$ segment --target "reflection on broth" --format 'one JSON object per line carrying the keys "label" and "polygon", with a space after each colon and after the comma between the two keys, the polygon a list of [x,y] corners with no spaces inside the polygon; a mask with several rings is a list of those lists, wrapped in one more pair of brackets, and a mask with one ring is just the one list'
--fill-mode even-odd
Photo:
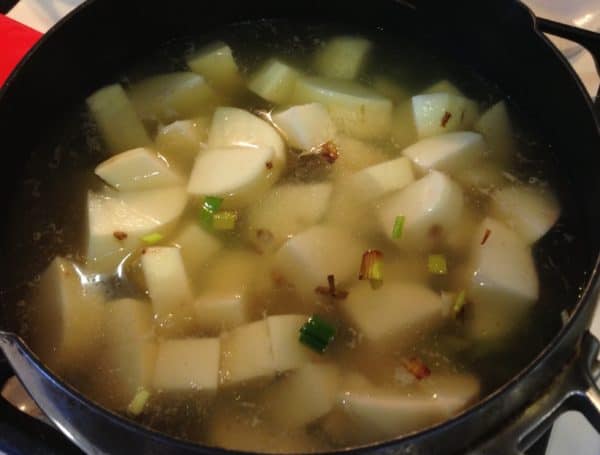
{"label": "reflection on broth", "polygon": [[62,184],[48,182],[35,156],[25,192],[35,226],[15,226],[15,256],[34,257],[33,268],[15,261],[15,281],[28,281],[19,317],[22,332],[46,363],[91,399],[140,423],[181,438],[227,448],[275,452],[323,451],[392,438],[450,418],[498,387],[537,353],[560,323],[558,301],[573,292],[572,285],[558,280],[550,253],[539,247],[562,213],[545,164],[523,159],[535,149],[521,138],[508,101],[487,84],[460,71],[446,71],[445,63],[410,50],[404,59],[388,52],[386,46],[358,35],[332,36],[315,27],[304,36],[282,34],[276,47],[247,24],[228,29],[221,41],[204,40],[192,51],[169,53],[169,64],[142,63],[118,83],[99,88],[86,101],[87,116],[74,116],[68,129],[76,141],[63,143]]}

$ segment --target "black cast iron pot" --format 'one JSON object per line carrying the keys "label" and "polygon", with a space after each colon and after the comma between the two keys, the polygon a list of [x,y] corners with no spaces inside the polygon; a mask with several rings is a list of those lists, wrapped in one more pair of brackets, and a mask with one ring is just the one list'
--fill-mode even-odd
{"label": "black cast iron pot", "polygon": [[[583,412],[600,432],[600,395],[593,382],[600,374],[596,361],[597,341],[587,333],[598,294],[598,273],[600,210],[600,132],[591,101],[567,62],[542,34],[540,29],[576,40],[600,57],[599,36],[534,18],[522,4],[511,0],[465,1],[460,2],[372,0],[355,4],[346,0],[296,1],[269,0],[204,2],[188,0],[90,0],[69,16],[42,39],[8,80],[0,95],[0,134],[2,157],[0,184],[5,205],[12,200],[24,172],[26,162],[32,150],[45,150],[50,161],[51,148],[41,149],[38,142],[54,125],[54,119],[116,76],[133,59],[174,38],[197,35],[202,30],[218,32],[221,24],[266,18],[279,18],[308,23],[339,23],[376,34],[408,36],[427,45],[494,82],[520,109],[536,121],[553,150],[576,203],[571,209],[579,221],[575,239],[585,252],[577,261],[569,260],[568,247],[561,265],[582,287],[565,306],[570,309],[570,319],[531,363],[505,385],[462,414],[430,429],[401,438],[349,451],[373,451],[377,453],[442,454],[460,453],[515,454],[527,449],[563,410],[575,408]],[[9,332],[0,332],[0,344],[9,364],[3,363],[5,377],[11,367],[54,425],[80,448],[89,453],[216,453],[224,451],[185,443],[145,429],[93,404],[50,373],[19,337]],[[41,453],[65,453],[56,436],[42,424],[32,423],[0,399],[0,433],[25,454],[38,450],[32,441],[42,442]],[[1,258],[2,277],[10,267],[11,257]],[[6,294],[0,296],[3,308],[15,305]],[[2,219],[4,234],[13,220]]]}

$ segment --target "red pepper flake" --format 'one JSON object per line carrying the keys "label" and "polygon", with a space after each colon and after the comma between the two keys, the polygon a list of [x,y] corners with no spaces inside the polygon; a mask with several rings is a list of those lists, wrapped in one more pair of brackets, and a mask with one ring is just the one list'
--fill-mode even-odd
{"label": "red pepper flake", "polygon": [[126,232],[120,231],[115,231],[114,233],[113,231],[113,236],[120,241],[125,239],[129,236],[128,235]]}
{"label": "red pepper flake", "polygon": [[484,245],[487,241],[490,235],[491,235],[491,231],[490,229],[486,229],[483,237],[481,241],[480,245]]}
{"label": "red pepper flake", "polygon": [[417,380],[421,380],[431,375],[431,371],[425,364],[422,360],[416,357],[413,357],[409,359],[405,358],[401,360],[402,364],[406,370],[408,370]]}
{"label": "red pepper flake", "polygon": [[314,291],[322,295],[326,295],[334,298],[343,300],[348,296],[348,292],[343,290],[336,289],[335,278],[333,274],[327,276],[328,282],[328,286],[317,286]]}
{"label": "red pepper flake", "polygon": [[373,289],[379,288],[383,280],[383,253],[378,250],[368,250],[363,254],[358,280],[369,280]]}
{"label": "red pepper flake", "polygon": [[144,255],[147,253],[147,248],[143,248],[141,251],[141,254]]}
{"label": "red pepper flake", "polygon": [[330,164],[336,163],[334,162],[339,158],[339,153],[336,146],[333,142],[329,141],[324,144],[320,147],[320,151],[319,153],[322,158]]}
{"label": "red pepper flake", "polygon": [[440,237],[443,231],[443,227],[439,224],[435,224],[430,227],[428,233],[431,238],[436,238]]}
{"label": "red pepper flake", "polygon": [[452,115],[450,112],[446,111],[445,112],[441,120],[441,126],[445,128]]}
{"label": "red pepper flake", "polygon": [[266,168],[270,170],[273,168],[273,162],[271,161],[267,161],[265,164]]}

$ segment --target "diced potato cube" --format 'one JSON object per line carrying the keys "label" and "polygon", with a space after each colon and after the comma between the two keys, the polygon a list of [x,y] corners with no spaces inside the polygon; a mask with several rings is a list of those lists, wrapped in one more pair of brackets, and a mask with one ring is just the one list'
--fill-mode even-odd
{"label": "diced potato cube", "polygon": [[461,184],[468,189],[475,189],[484,194],[491,194],[493,190],[500,188],[508,183],[508,179],[506,178],[502,169],[498,164],[491,161],[482,161],[473,166],[456,173],[453,177]]}
{"label": "diced potato cube", "polygon": [[550,191],[528,186],[512,186],[500,189],[492,194],[491,214],[519,234],[529,244],[534,243],[546,234],[556,222],[560,214],[560,209],[558,201]]}
{"label": "diced potato cube", "polygon": [[475,102],[464,97],[445,93],[436,93],[432,94],[418,95],[412,98],[412,106],[416,130],[419,138],[423,138],[449,132],[470,129],[478,115],[478,107]]}
{"label": "diced potato cube", "polygon": [[134,397],[140,388],[151,389],[156,357],[156,344],[153,331],[151,303],[130,299],[121,299],[110,302],[106,305],[106,315],[104,321],[104,341],[101,364],[107,364],[103,369],[108,377],[103,375],[101,383],[102,397],[110,406],[119,409],[125,409]]}
{"label": "diced potato cube", "polygon": [[392,139],[395,146],[400,149],[403,149],[414,143],[418,140],[418,136],[414,117],[412,99],[403,102],[397,106],[393,113],[392,122]]}
{"label": "diced potato cube", "polygon": [[439,81],[430,86],[423,90],[422,94],[426,94],[443,93],[460,96],[464,96],[464,94],[453,84],[449,80],[444,79],[444,80]]}
{"label": "diced potato cube", "polygon": [[[424,177],[410,184],[401,190],[387,197],[383,202],[378,210],[381,229],[396,245],[403,249],[417,251],[427,251],[433,246],[438,244],[457,224],[460,219],[464,205],[462,189],[449,178],[440,172],[432,171]],[[405,221],[402,235],[398,240],[392,237],[392,229],[397,216],[405,216]]]}
{"label": "diced potato cube", "polygon": [[171,187],[145,191],[118,193],[88,193],[88,231],[87,254],[88,265],[92,266],[97,272],[111,272],[125,256],[143,244],[142,237],[148,234],[156,232],[166,235],[170,233],[186,205],[187,201],[187,194],[184,188],[178,187]]}
{"label": "diced potato cube", "polygon": [[180,185],[183,183],[181,177],[174,172],[169,166],[168,163],[154,152],[146,148],[136,148],[116,155],[103,162],[95,168],[95,173],[107,183],[120,191],[125,191],[155,189],[163,187]]}
{"label": "diced potato cube", "polygon": [[300,331],[301,328],[308,320],[310,316],[287,314],[283,315],[268,316],[267,321],[272,347],[275,369],[279,372],[283,372],[301,367],[308,362],[315,360],[316,354],[299,341]]}
{"label": "diced potato cube", "polygon": [[56,257],[41,275],[41,279],[32,300],[35,311],[31,313],[36,322],[33,340],[33,344],[42,359],[51,363],[53,367],[60,369],[69,368],[80,363],[87,358],[93,350],[100,332],[100,323],[103,312],[102,295],[87,282],[84,273],[73,263],[61,257]]}
{"label": "diced potato cube", "polygon": [[276,178],[283,170],[286,163],[286,148],[283,140],[277,131],[270,124],[258,117],[242,109],[230,107],[218,107],[214,113],[208,139],[208,148],[243,147],[272,148],[275,154],[275,158],[273,162],[273,171]]}
{"label": "diced potato cube", "polygon": [[345,135],[337,135],[334,142],[336,146],[339,155],[333,166],[332,173],[335,178],[345,177],[363,169],[383,162],[388,159],[383,151],[374,145],[355,139]]}
{"label": "diced potato cube", "polygon": [[389,134],[391,128],[392,112],[392,102],[371,89],[350,81],[329,79],[316,77],[298,78],[292,100],[295,104],[302,104],[314,102],[320,103],[326,106],[336,126],[342,131],[352,136],[362,139],[380,139]]}
{"label": "diced potato cube", "polygon": [[110,152],[116,153],[133,148],[149,145],[151,140],[128,97],[124,90],[118,83],[98,90],[85,101],[99,129],[105,143]]}
{"label": "diced potato cube", "polygon": [[164,126],[159,127],[155,140],[155,145],[170,161],[174,161],[182,170],[192,167],[193,161],[201,150],[206,147],[210,122],[209,117],[199,117],[192,120],[179,120]]}
{"label": "diced potato cube", "polygon": [[142,270],[144,275],[158,327],[164,334],[183,334],[193,326],[194,320],[191,289],[182,258],[180,249],[173,247],[150,247],[145,249],[141,259]]}
{"label": "diced potato cube", "polygon": [[173,244],[181,249],[181,253],[186,271],[191,278],[199,276],[203,273],[202,269],[207,263],[223,246],[218,239],[199,226],[198,222],[190,222],[181,228],[173,239]]}
{"label": "diced potato cube", "polygon": [[302,427],[316,420],[330,412],[336,402],[339,377],[339,371],[336,365],[330,364],[313,364],[309,363],[269,387],[263,397],[266,409],[266,416],[273,424],[286,429]]}
{"label": "diced potato cube", "polygon": [[497,103],[484,112],[474,125],[474,129],[482,134],[485,138],[491,152],[491,156],[503,162],[508,160],[514,155],[516,148],[516,143],[515,134],[512,127],[507,107],[505,102],[502,101]]}
{"label": "diced potato cube", "polygon": [[277,127],[286,135],[288,142],[292,147],[305,151],[310,151],[334,139],[336,130],[327,110],[324,106],[318,103],[312,103],[303,105],[294,106],[283,111],[272,115],[272,118]]}
{"label": "diced potato cube", "polygon": [[357,198],[365,202],[374,200],[392,192],[401,189],[414,181],[414,175],[411,163],[407,158],[402,157],[375,165],[362,170],[351,176],[348,181]]}
{"label": "diced potato cube", "polygon": [[270,59],[253,74],[249,80],[248,87],[250,90],[268,101],[278,104],[284,104],[288,102],[293,92],[296,81],[300,75],[298,71],[289,65],[277,59]]}
{"label": "diced potato cube", "polygon": [[138,114],[144,119],[168,122],[179,119],[193,117],[214,107],[217,102],[217,97],[215,93],[202,76],[191,72],[176,72],[153,76],[132,85],[129,91],[129,96]]}
{"label": "diced potato cube", "polygon": [[246,323],[250,321],[249,308],[249,292],[237,293],[231,292],[229,293],[213,291],[200,295],[196,300],[194,304],[196,315],[197,326],[202,330],[208,331],[212,333],[219,333],[223,330],[228,330]]}
{"label": "diced potato cube", "polygon": [[406,346],[412,343],[422,335],[430,331],[443,322],[443,308],[440,296],[431,290],[423,286],[410,283],[396,283],[385,280],[383,286],[375,292],[368,283],[360,283],[352,287],[346,300],[341,303],[340,307],[351,323],[364,337],[365,341],[383,346],[387,343],[393,343],[393,348],[398,349],[400,345]]}
{"label": "diced potato cube", "polygon": [[385,97],[391,100],[395,103],[400,103],[406,101],[410,96],[410,92],[405,88],[398,84],[392,80],[384,76],[375,76],[373,84],[373,88],[379,93]]}
{"label": "diced potato cube", "polygon": [[276,179],[273,174],[273,164],[275,156],[272,148],[232,147],[211,149],[200,154],[196,160],[188,184],[188,192],[194,196],[218,196],[224,199],[223,208],[242,208],[261,197],[273,184]]}
{"label": "diced potato cube", "polygon": [[235,250],[231,251],[225,251],[216,258],[208,267],[201,283],[201,287],[205,292],[226,294],[243,295],[247,295],[251,296],[255,293],[261,291],[262,280],[266,279],[265,264],[262,256],[252,251]]}
{"label": "diced potato cube", "polygon": [[319,222],[324,217],[329,205],[332,188],[331,183],[313,183],[311,184],[287,184],[275,187],[263,198],[249,208],[247,217],[248,233],[249,239],[262,251],[272,251],[277,248],[288,239]]}
{"label": "diced potato cube", "polygon": [[448,133],[424,139],[404,149],[403,155],[411,159],[417,168],[422,174],[432,169],[453,174],[465,169],[469,169],[475,163],[483,158],[487,148],[482,136],[480,134],[469,132],[456,132],[452,133]]}
{"label": "diced potato cube", "polygon": [[[492,218],[486,218],[479,228],[473,241],[471,265],[468,271],[470,281],[467,293],[471,304],[468,324],[473,335],[480,338],[493,338],[506,334],[515,326],[526,311],[537,301],[539,293],[538,278],[530,248],[520,236],[500,222]],[[484,236],[488,236],[484,243]]]}
{"label": "diced potato cube", "polygon": [[167,392],[199,392],[210,395],[215,395],[219,380],[220,342],[219,338],[186,338],[188,339],[167,340],[159,342],[153,379],[153,384],[156,389]]}
{"label": "diced potato cube", "polygon": [[341,285],[348,283],[357,275],[362,255],[365,250],[357,239],[350,235],[347,230],[329,226],[317,225],[297,235],[285,243],[275,255],[275,268],[291,283],[296,287],[297,292],[306,295],[314,295],[315,287],[327,284],[327,276],[333,274],[337,283]]}
{"label": "diced potato cube", "polygon": [[271,377],[276,373],[268,328],[266,320],[261,320],[234,329],[221,335],[221,385],[228,386]]}
{"label": "diced potato cube", "polygon": [[240,75],[238,67],[232,54],[231,48],[223,42],[217,41],[202,48],[186,59],[189,68],[194,72],[200,74],[214,87],[226,93],[232,92],[238,89],[242,84],[242,79]]}
{"label": "diced potato cube", "polygon": [[366,59],[367,54],[373,43],[363,38],[354,36],[341,36],[330,39],[316,54],[314,64],[317,73],[327,77],[343,79],[355,79],[362,67]]}

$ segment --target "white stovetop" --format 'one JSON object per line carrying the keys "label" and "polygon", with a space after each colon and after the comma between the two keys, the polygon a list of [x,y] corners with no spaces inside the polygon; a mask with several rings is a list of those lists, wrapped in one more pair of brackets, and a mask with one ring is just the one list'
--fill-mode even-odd
{"label": "white stovetop", "polygon": [[[580,413],[570,412],[565,414],[556,422],[551,437],[547,455],[562,455],[567,454],[590,455],[600,455],[600,437]],[[600,30],[600,2],[596,0],[524,0],[539,16],[548,18],[590,29]],[[9,12],[8,16],[42,32],[46,31],[61,18],[78,5],[84,0],[22,0]],[[557,46],[569,57],[571,63],[591,96],[597,93],[599,82],[592,57],[587,51],[576,48],[564,41],[556,41]],[[600,304],[590,330],[600,338]]]}

